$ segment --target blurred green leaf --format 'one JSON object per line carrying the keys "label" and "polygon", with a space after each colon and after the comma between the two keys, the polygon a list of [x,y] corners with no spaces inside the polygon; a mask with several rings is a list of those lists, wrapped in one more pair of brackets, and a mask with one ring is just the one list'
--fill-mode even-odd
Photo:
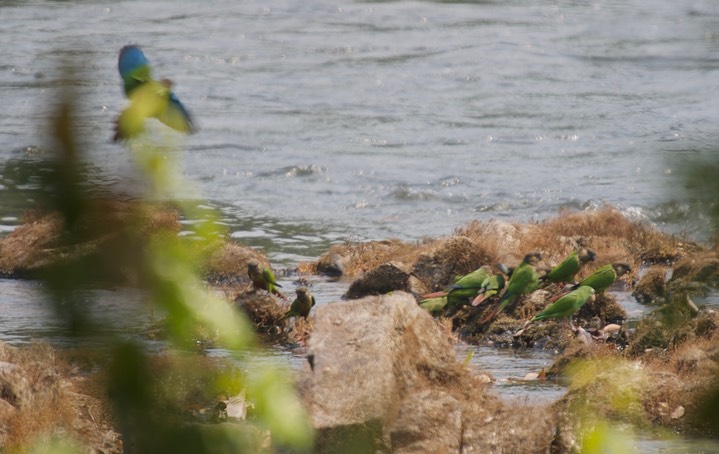
{"label": "blurred green leaf", "polygon": [[[253,328],[248,319],[226,301],[212,294],[198,276],[199,262],[219,246],[224,235],[216,214],[198,206],[199,192],[182,177],[173,150],[148,143],[141,138],[130,142],[131,152],[150,183],[146,200],[172,201],[187,219],[203,221],[190,223],[192,235],[181,237],[168,229],[145,227],[146,201],[136,200],[121,206],[113,202],[114,195],[110,193],[99,199],[89,188],[93,187],[81,169],[81,154],[75,132],[74,95],[68,90],[52,124],[57,146],[55,155],[41,175],[48,209],[59,212],[63,220],[63,230],[57,250],[66,252],[47,268],[42,277],[57,312],[79,340],[99,326],[87,309],[94,301],[78,297],[78,291],[94,285],[123,286],[135,283],[149,295],[151,302],[166,314],[165,324],[168,334],[168,352],[163,360],[148,352],[140,341],[121,336],[109,336],[108,395],[113,403],[115,419],[123,435],[124,451],[129,452],[255,452],[267,444],[262,428],[269,429],[273,445],[305,450],[311,447],[313,436],[308,419],[286,371],[264,365],[255,365],[250,378],[239,372],[236,367],[207,367],[200,356],[189,362],[172,359],[172,351],[193,351],[198,328],[212,333],[218,344],[231,351],[237,364],[244,362],[243,355],[258,347]],[[219,392],[246,393],[256,407],[254,420],[229,428],[197,423],[191,416],[190,402],[213,400]],[[58,452],[78,451],[72,444],[49,444]],[[204,399],[196,399],[192,393],[200,394]]]}

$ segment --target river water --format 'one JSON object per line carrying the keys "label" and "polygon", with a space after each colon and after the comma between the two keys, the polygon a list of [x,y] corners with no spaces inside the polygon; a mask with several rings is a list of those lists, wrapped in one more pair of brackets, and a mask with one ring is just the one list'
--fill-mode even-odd
{"label": "river water", "polygon": [[[719,3],[712,0],[603,1],[362,2],[189,0],[185,1],[29,1],[0,3],[0,41],[4,55],[0,67],[0,157],[3,162],[26,159],[28,147],[46,147],[47,116],[56,102],[63,67],[70,66],[80,101],[80,131],[97,180],[128,192],[135,187],[131,157],[123,145],[111,143],[113,122],[125,102],[116,68],[117,51],[127,43],[142,44],[157,77],[172,78],[177,93],[201,128],[179,148],[186,174],[221,213],[236,239],[265,248],[275,261],[286,265],[324,252],[328,244],[349,239],[417,238],[446,235],[473,219],[534,220],[548,218],[561,208],[588,209],[607,203],[668,230],[706,237],[706,222],[699,207],[682,192],[676,165],[717,151],[719,111]],[[6,232],[17,222],[17,206],[1,207],[0,220]],[[6,176],[0,183],[0,196],[23,187]]]}
{"label": "river water", "polygon": [[[80,135],[92,178],[104,187],[133,194],[140,186],[130,152],[121,144],[111,143],[113,122],[125,103],[116,67],[117,51],[127,43],[141,44],[153,66],[154,76],[172,78],[178,95],[201,128],[172,152],[181,162],[187,179],[197,185],[208,206],[218,210],[233,239],[264,250],[276,266],[293,268],[300,260],[313,260],[337,242],[395,237],[408,240],[447,235],[472,219],[542,220],[565,208],[587,211],[611,203],[629,216],[702,241],[710,236],[707,206],[684,193],[680,165],[713,155],[719,148],[719,5],[715,0],[595,1],[303,1],[27,1],[0,1],[0,205],[0,233],[10,232],[19,222],[22,211],[35,205],[38,179],[26,171],[50,148],[47,121],[65,84],[72,84],[77,92]],[[25,342],[30,335],[52,339],[60,336],[37,298],[21,311],[4,312],[1,319],[6,341]],[[0,306],[16,305],[37,293],[33,285],[0,281]],[[479,352],[476,361],[497,365],[495,376],[519,375],[513,354]],[[318,282],[319,297],[335,300],[343,289]],[[527,373],[551,360],[539,355],[524,363]],[[127,299],[109,291],[104,300]]]}

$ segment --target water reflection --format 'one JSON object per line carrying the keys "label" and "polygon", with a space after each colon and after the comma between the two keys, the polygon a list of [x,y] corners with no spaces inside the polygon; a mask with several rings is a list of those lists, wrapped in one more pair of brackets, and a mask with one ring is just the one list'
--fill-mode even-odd
{"label": "water reflection", "polygon": [[[33,281],[6,279],[0,279],[0,340],[16,345],[28,343],[34,340],[45,341],[58,346],[74,346],[75,341],[63,320],[55,312],[40,284]],[[91,344],[100,345],[111,336],[131,336],[138,337],[161,318],[161,314],[155,313],[139,292],[131,289],[119,289],[113,290],[93,289],[76,293],[74,303],[94,321],[95,328],[88,335]]]}

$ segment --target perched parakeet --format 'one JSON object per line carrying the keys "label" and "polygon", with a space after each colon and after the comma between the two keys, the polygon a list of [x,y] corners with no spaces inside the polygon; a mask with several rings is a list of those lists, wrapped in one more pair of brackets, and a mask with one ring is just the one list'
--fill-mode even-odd
{"label": "perched parakeet", "polygon": [[487,299],[495,295],[499,294],[505,286],[505,280],[503,275],[499,274],[495,274],[490,276],[483,282],[479,293],[471,303],[472,306],[477,306]]}
{"label": "perched parakeet", "polygon": [[271,269],[269,268],[260,269],[260,263],[256,260],[253,259],[248,262],[248,275],[252,281],[254,289],[263,289],[282,298],[287,298],[275,287],[283,287],[275,281],[276,279]]}
{"label": "perched parakeet", "polygon": [[531,319],[530,322],[552,318],[557,319],[569,319],[571,324],[571,317],[585,304],[595,298],[595,289],[589,286],[580,286],[580,287],[562,296],[552,303],[542,311]]}
{"label": "perched parakeet", "polygon": [[578,283],[576,287],[583,286],[589,286],[593,288],[597,294],[602,294],[615,282],[617,278],[631,271],[631,266],[628,264],[619,262],[617,263],[605,265],[599,268],[590,275]]}
{"label": "perched parakeet", "polygon": [[124,140],[135,136],[143,132],[145,128],[145,120],[149,118],[155,118],[170,127],[181,132],[190,133],[196,129],[188,112],[171,89],[173,83],[167,79],[157,81],[152,78],[149,62],[140,48],[129,44],[121,49],[118,60],[118,67],[123,83],[124,92],[130,102],[120,115],[117,121],[114,141]]}
{"label": "perched parakeet", "polygon": [[497,307],[481,321],[486,322],[500,312],[510,303],[516,300],[521,296],[532,292],[538,288],[540,283],[540,276],[534,268],[541,259],[541,254],[537,252],[532,252],[524,256],[523,260],[514,270],[509,281],[506,286],[506,289],[499,302]]}
{"label": "perched parakeet", "polygon": [[315,304],[315,298],[310,293],[307,287],[302,286],[297,288],[296,291],[297,298],[292,302],[289,309],[280,319],[285,319],[289,317],[295,317],[299,316],[307,319],[311,309]]}
{"label": "perched parakeet", "polygon": [[560,297],[550,304],[542,311],[526,322],[522,329],[515,333],[514,337],[520,336],[525,330],[528,325],[535,321],[549,319],[567,319],[571,328],[575,331],[571,318],[582,306],[595,298],[595,290],[589,286],[580,286],[580,287]]}
{"label": "perched parakeet", "polygon": [[448,303],[447,296],[442,296],[440,297],[435,297],[422,300],[419,305],[421,307],[429,312],[433,315],[440,315],[444,310]]}
{"label": "perched parakeet", "polygon": [[474,298],[479,291],[485,279],[491,275],[491,271],[490,267],[485,265],[461,277],[443,291],[422,295],[423,300],[424,299],[436,298],[444,296],[467,299]]}
{"label": "perched parakeet", "polygon": [[543,281],[547,281],[551,283],[575,283],[574,278],[584,264],[588,263],[594,260],[596,256],[595,252],[589,249],[583,249],[580,251],[574,251],[559,264],[550,271],[547,275],[542,278]]}

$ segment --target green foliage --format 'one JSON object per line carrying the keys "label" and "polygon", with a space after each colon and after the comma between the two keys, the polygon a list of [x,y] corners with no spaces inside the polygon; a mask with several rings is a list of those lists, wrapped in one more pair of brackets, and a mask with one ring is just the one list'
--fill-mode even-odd
{"label": "green foliage", "polygon": [[633,436],[631,429],[625,426],[621,429],[617,422],[628,423],[641,427],[649,427],[649,421],[642,405],[640,394],[645,377],[643,371],[630,361],[619,358],[606,358],[584,359],[575,360],[567,369],[570,381],[568,396],[570,400],[569,410],[581,448],[580,453],[617,453],[632,452]]}
{"label": "green foliage", "polygon": [[[681,166],[681,172],[687,193],[694,201],[698,201],[701,208],[709,217],[713,231],[715,245],[719,239],[719,202],[719,162],[716,157],[716,150],[711,150],[710,157],[689,163],[685,161]],[[697,428],[714,437],[719,437],[719,374],[717,374],[712,387],[706,394],[699,409],[693,418],[693,422]]]}
{"label": "green foliage", "polygon": [[[197,275],[197,258],[217,247],[223,234],[214,217],[187,200],[199,200],[199,196],[174,199],[180,188],[187,195],[190,184],[182,179],[173,160],[173,154],[138,140],[130,143],[132,153],[150,183],[147,200],[174,200],[185,217],[204,220],[190,225],[193,234],[181,237],[161,229],[149,233],[141,227],[142,209],[128,213],[112,204],[113,194],[100,201],[87,189],[92,186],[82,171],[80,152],[75,135],[72,94],[68,92],[54,122],[53,135],[57,142],[57,154],[43,180],[47,209],[60,212],[64,222],[62,245],[75,251],[86,248],[85,252],[72,254],[47,269],[42,277],[55,308],[75,336],[81,339],[88,333],[101,328],[85,308],[94,302],[78,297],[78,291],[92,285],[126,286],[128,270],[140,277],[135,281],[160,312],[166,314],[165,324],[169,353],[191,349],[194,345],[193,333],[200,327],[213,332],[219,345],[236,354],[234,361],[242,364],[240,353],[259,348],[249,321],[225,301],[209,292]],[[273,445],[305,450],[313,443],[311,426],[285,371],[266,365],[256,366],[252,374],[245,376],[235,367],[228,367],[220,372],[198,367],[192,370],[170,360],[160,374],[153,364],[153,357],[138,340],[116,337],[109,340],[108,394],[113,404],[115,419],[122,434],[125,452],[189,452],[255,452],[261,448],[264,429],[270,432]],[[188,422],[182,412],[190,391],[207,386],[207,393],[245,392],[256,408],[254,419],[233,430]],[[63,452],[72,452],[72,448],[63,445]]]}
{"label": "green foliage", "polygon": [[[680,163],[680,170],[686,190],[693,202],[699,202],[699,206],[708,216],[711,221],[711,226],[715,234],[719,231],[719,201],[719,162],[716,162],[716,158],[713,156],[709,159],[705,158],[692,161],[684,161]],[[712,150],[712,156],[716,155],[716,150]]]}

